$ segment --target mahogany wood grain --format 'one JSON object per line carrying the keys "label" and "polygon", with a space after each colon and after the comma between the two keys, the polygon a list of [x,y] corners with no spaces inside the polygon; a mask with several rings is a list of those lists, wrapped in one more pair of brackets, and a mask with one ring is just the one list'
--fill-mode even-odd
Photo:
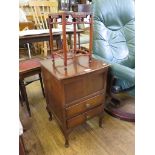
{"label": "mahogany wood grain", "polygon": [[67,117],[72,117],[77,115],[82,112],[84,112],[92,108],[101,104],[105,101],[105,99],[104,95],[100,95],[102,94],[98,95],[89,99],[83,101],[83,102],[75,104],[72,106],[68,106],[70,107],[66,108],[66,113]]}
{"label": "mahogany wood grain", "polygon": [[45,89],[45,93],[48,113],[52,113],[55,117],[65,138],[65,146],[69,146],[69,134],[72,128],[81,124],[85,122],[87,119],[98,115],[100,119],[99,126],[103,125],[102,124],[102,120],[104,108],[105,95],[106,91],[106,81],[107,77],[108,65],[100,61],[93,59],[89,63],[89,56],[79,56],[74,59],[69,61],[67,67],[67,71],[64,67],[63,61],[61,58],[57,58],[54,62],[50,59],[41,61],[41,66],[43,78]]}

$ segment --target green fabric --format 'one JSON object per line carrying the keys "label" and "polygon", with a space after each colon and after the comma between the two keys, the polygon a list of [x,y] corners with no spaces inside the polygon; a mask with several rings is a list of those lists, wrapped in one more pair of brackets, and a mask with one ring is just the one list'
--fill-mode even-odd
{"label": "green fabric", "polygon": [[84,44],[89,43],[89,35],[87,34],[82,34],[81,32],[80,37],[80,44]]}
{"label": "green fabric", "polygon": [[113,76],[117,77],[119,82],[118,82],[122,87],[123,88],[127,88],[133,86],[135,83],[135,69],[134,71],[135,65],[135,22],[134,1],[132,0],[94,0],[92,3],[92,7],[94,19],[94,23],[93,46],[93,56],[98,59],[104,60],[109,63],[111,64],[111,66],[110,71]]}
{"label": "green fabric", "polygon": [[[89,43],[90,42],[89,39],[90,41],[89,36],[88,34],[82,34],[81,32],[80,37],[80,45]],[[78,35],[76,38],[77,44],[78,46]],[[72,43],[74,39],[74,36],[72,36]]]}

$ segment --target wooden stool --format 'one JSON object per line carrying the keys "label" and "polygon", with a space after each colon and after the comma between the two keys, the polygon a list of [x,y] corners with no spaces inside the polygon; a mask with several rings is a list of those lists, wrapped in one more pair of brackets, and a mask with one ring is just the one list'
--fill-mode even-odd
{"label": "wooden stool", "polygon": [[[43,59],[37,58],[33,58],[35,59],[31,59],[22,61],[19,62],[19,90],[21,105],[23,105],[23,101],[25,101],[26,105],[29,115],[30,117],[31,115],[31,113],[28,100],[27,96],[26,87],[24,86],[28,85],[24,83],[24,79],[27,77],[29,77],[37,74],[39,75],[39,79],[40,81],[43,94],[44,98],[45,96],[43,85],[41,74],[41,72],[40,61]],[[29,82],[28,84],[32,82],[34,81]]]}

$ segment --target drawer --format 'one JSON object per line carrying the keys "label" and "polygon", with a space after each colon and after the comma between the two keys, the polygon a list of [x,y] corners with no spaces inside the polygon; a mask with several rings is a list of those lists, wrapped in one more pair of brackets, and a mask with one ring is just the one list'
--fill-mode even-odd
{"label": "drawer", "polygon": [[98,95],[82,102],[74,105],[67,108],[66,109],[66,114],[67,118],[69,118],[75,116],[88,110],[103,103],[104,103],[105,98],[104,96],[106,95],[101,94],[99,95]]}
{"label": "drawer", "polygon": [[67,126],[68,128],[72,128],[79,125],[83,123],[89,119],[95,116],[100,114],[104,109],[103,108],[103,104],[99,106],[84,113],[72,118],[67,120]]}

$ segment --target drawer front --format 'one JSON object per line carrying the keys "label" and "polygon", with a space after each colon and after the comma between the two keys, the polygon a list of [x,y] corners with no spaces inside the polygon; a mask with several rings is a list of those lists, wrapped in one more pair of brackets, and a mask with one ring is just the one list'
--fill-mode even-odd
{"label": "drawer front", "polygon": [[[95,71],[91,73],[82,75],[75,77],[67,79],[64,83],[65,101],[66,104],[71,105],[74,101],[84,97],[87,96],[88,96],[96,92],[101,92],[99,91],[105,92],[106,81],[107,73],[106,71],[100,70],[99,72]],[[93,82],[94,81],[96,82]]]}
{"label": "drawer front", "polygon": [[68,108],[66,108],[66,112],[67,118],[75,116],[88,110],[94,107],[104,103],[105,97],[105,95],[101,94],[99,95],[89,99],[77,104],[72,106]]}
{"label": "drawer front", "polygon": [[103,104],[99,106],[86,112],[82,114],[67,120],[67,126],[68,128],[72,128],[79,125],[83,123],[89,119],[95,116],[100,114],[103,110]]}

